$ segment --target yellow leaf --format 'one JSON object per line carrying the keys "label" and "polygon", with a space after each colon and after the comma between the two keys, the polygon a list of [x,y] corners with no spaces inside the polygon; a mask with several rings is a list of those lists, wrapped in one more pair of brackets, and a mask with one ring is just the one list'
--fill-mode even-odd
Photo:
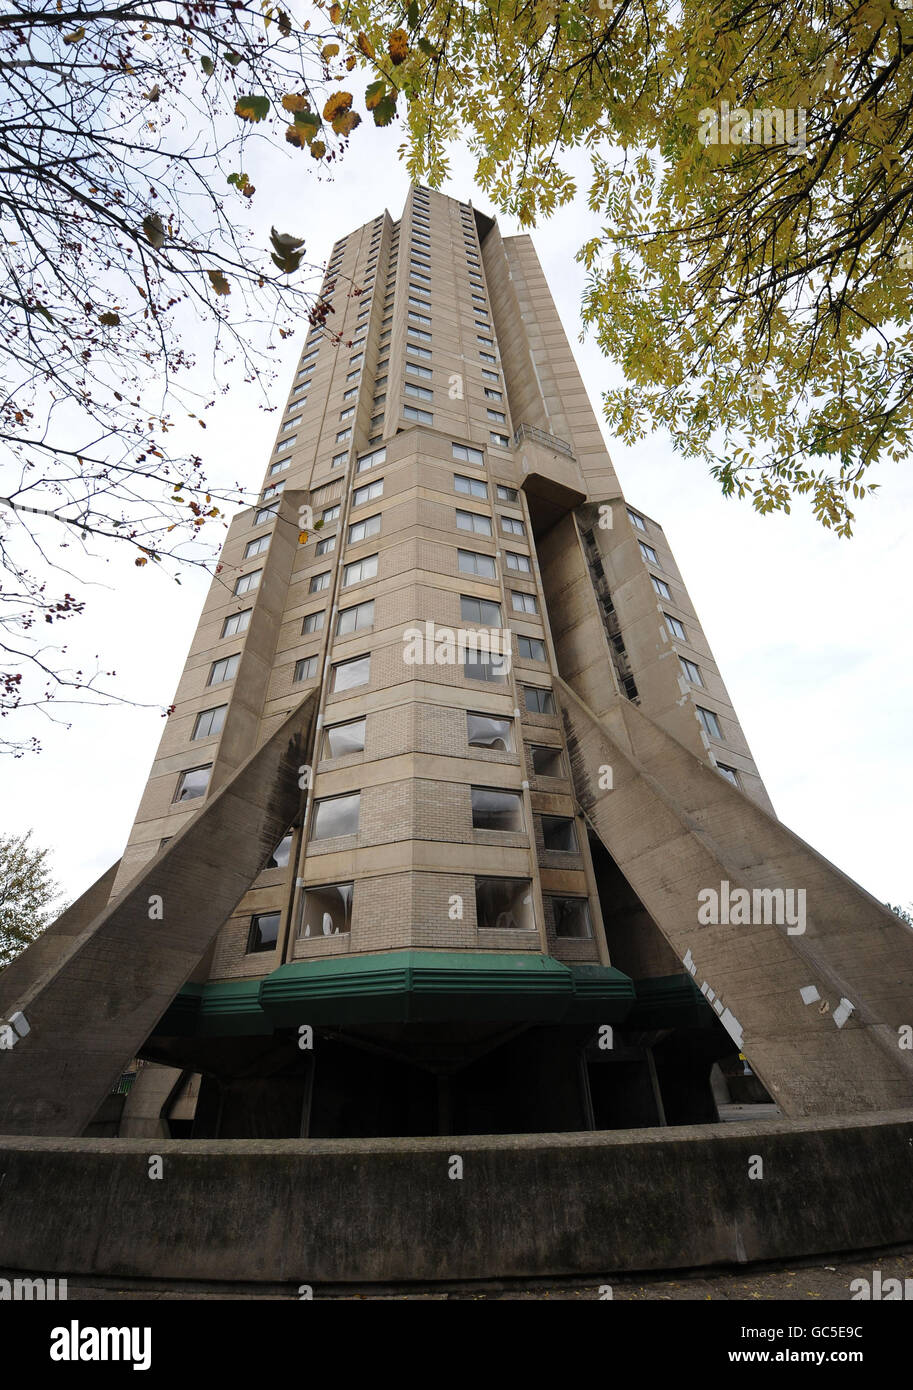
{"label": "yellow leaf", "polygon": [[400,27],[391,32],[388,42],[388,49],[392,62],[396,65],[401,64],[406,58],[408,54],[408,36],[406,31]]}
{"label": "yellow leaf", "polygon": [[215,270],[209,270],[207,273],[214,292],[218,295],[226,295],[230,294],[230,287],[229,283],[221,271]]}
{"label": "yellow leaf", "polygon": [[327,62],[338,54],[340,50],[338,44],[331,43],[324,46],[322,50],[322,57],[325,62]]}
{"label": "yellow leaf", "polygon": [[282,106],[286,111],[293,112],[305,110],[309,108],[309,100],[306,94],[298,93],[290,93],[282,97]]}
{"label": "yellow leaf", "polygon": [[329,98],[323,110],[323,116],[325,120],[333,122],[351,108],[353,99],[352,94],[344,91],[339,91]]}
{"label": "yellow leaf", "polygon": [[359,32],[356,38],[356,45],[365,57],[372,59],[375,57],[375,50],[369,39],[363,32]]}
{"label": "yellow leaf", "polygon": [[361,122],[361,116],[356,112],[349,111],[333,120],[332,125],[333,130],[338,134],[344,136],[348,136]]}

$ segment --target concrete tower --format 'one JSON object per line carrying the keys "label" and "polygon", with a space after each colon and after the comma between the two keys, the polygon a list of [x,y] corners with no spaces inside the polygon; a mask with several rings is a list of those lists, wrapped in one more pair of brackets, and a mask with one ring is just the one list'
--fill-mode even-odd
{"label": "concrete tower", "polygon": [[[529,237],[502,237],[495,222],[452,199],[414,187],[398,223],[385,213],[336,243],[322,290],[334,313],[306,339],[256,505],[233,519],[122,862],[3,978],[0,1005],[30,1017],[33,1081],[5,1103],[5,1128],[77,1134],[133,1051],[152,1061],[127,1103],[124,1133],[159,1132],[207,1137],[403,1135],[597,1129],[718,1119],[722,1066],[733,1097],[776,1104],[787,1116],[909,1105],[912,1076],[894,1035],[910,1010],[913,938],[904,926],[778,822],[660,524],[625,500]],[[71,1033],[96,988],[106,1001],[81,1068],[74,1065],[62,1100],[60,1009]]]}

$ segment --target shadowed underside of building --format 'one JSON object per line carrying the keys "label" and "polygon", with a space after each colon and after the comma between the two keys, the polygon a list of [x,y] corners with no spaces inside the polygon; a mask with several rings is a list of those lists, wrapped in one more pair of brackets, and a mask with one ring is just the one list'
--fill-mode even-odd
{"label": "shadowed underside of building", "polygon": [[[904,1109],[913,1098],[910,1058],[899,1037],[913,1018],[913,936],[905,925],[778,822],[661,526],[625,501],[531,243],[455,200],[414,188],[398,223],[385,213],[336,244],[324,284],[338,338],[314,331],[305,343],[256,506],[234,517],[123,859],[0,977],[0,1013],[24,1015],[29,1029],[1,1057],[0,1132],[27,1135],[118,1134],[213,1139],[525,1134],[703,1124],[744,1113],[795,1118]],[[134,1056],[144,1060],[129,1091],[119,1080]]]}

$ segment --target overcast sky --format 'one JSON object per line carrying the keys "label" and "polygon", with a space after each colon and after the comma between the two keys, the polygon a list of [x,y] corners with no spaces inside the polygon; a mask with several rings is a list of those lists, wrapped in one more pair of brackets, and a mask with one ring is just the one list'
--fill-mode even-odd
{"label": "overcast sky", "polygon": [[[801,502],[791,516],[759,517],[744,503],[725,499],[699,463],[681,461],[661,433],[630,450],[604,434],[628,501],[662,522],[778,815],[785,823],[882,901],[907,904],[913,896],[907,809],[911,660],[906,601],[908,532],[913,488],[907,473],[896,467],[881,470],[881,498],[862,503],[855,539],[839,540],[821,528]],[[35,842],[51,847],[56,875],[72,900],[122,853],[163,727],[156,710],[76,708],[69,730],[40,721],[19,730],[40,733],[45,751],[1,766],[0,831],[34,830]],[[151,704],[170,705],[208,584],[204,576],[188,575],[180,588],[150,566],[138,571],[127,553],[95,567],[95,584],[80,586],[88,614],[68,624],[69,657],[116,668],[119,690]],[[264,244],[271,225],[306,237],[309,259],[324,261],[334,240],[386,209],[399,217],[409,183],[397,156],[398,134],[362,128],[332,182],[318,180],[311,158],[286,146],[247,163],[258,192],[251,211]],[[576,248],[599,227],[582,198],[531,234],[597,414],[602,390],[619,379],[594,346],[578,342],[583,270],[573,261]],[[275,434],[275,416],[261,411],[252,392],[239,385],[209,413],[204,456],[211,477],[240,478],[256,489]],[[471,180],[469,159],[455,151],[452,178],[442,191],[492,211]],[[282,347],[284,366],[274,405],[283,406],[306,326]],[[504,234],[520,230],[500,218]]]}

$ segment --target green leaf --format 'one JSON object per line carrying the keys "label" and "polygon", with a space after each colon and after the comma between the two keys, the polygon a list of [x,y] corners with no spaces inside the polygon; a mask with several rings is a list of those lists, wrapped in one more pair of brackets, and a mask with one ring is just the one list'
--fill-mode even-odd
{"label": "green leaf", "polygon": [[241,119],[252,123],[256,123],[264,119],[269,113],[271,104],[269,98],[264,96],[246,95],[238,98],[235,105],[235,112]]}
{"label": "green leaf", "polygon": [[382,100],[374,107],[372,112],[375,125],[379,127],[383,127],[389,125],[393,119],[396,113],[396,98],[395,95],[391,97],[386,97]]}
{"label": "green leaf", "polygon": [[419,17],[419,7],[416,0],[411,0],[407,10],[407,22],[410,29],[414,29],[418,23]]}
{"label": "green leaf", "polygon": [[206,75],[212,75],[214,71],[214,63],[211,57],[207,56],[203,56],[201,59],[201,67]]}
{"label": "green leaf", "polygon": [[368,85],[365,94],[365,105],[368,110],[374,110],[383,98],[386,92],[386,84],[384,80],[380,79]]}

